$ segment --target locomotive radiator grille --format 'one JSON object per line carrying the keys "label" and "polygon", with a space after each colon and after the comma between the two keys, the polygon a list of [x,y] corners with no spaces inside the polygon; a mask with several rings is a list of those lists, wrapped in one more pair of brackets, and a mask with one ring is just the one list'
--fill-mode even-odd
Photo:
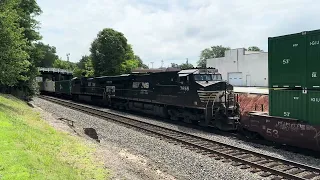
{"label": "locomotive radiator grille", "polygon": [[220,92],[221,91],[197,91],[201,102],[215,101],[216,98]]}

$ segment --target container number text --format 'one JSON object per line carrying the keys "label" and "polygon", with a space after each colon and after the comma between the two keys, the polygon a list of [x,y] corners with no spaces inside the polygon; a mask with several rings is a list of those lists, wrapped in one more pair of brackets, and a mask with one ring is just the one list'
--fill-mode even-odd
{"label": "container number text", "polygon": [[319,41],[311,41],[310,43],[310,47],[311,46],[319,45]]}
{"label": "container number text", "polygon": [[291,116],[290,115],[290,112],[284,112],[284,116],[287,117]]}
{"label": "container number text", "polygon": [[320,98],[311,98],[311,102],[315,102],[319,103],[320,102]]}
{"label": "container number text", "polygon": [[268,128],[267,129],[267,135],[275,138],[279,138],[278,130],[274,129],[273,130]]}
{"label": "container number text", "polygon": [[284,59],[283,62],[283,64],[289,64],[290,60],[291,59]]}
{"label": "container number text", "polygon": [[316,78],[317,76],[317,72],[312,72],[312,78]]}
{"label": "container number text", "polygon": [[293,44],[293,47],[298,47],[298,44]]}

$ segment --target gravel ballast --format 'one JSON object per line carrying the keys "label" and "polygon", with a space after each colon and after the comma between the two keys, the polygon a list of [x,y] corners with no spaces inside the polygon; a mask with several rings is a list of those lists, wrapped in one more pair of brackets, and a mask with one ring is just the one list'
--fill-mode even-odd
{"label": "gravel ballast", "polygon": [[200,130],[194,129],[179,125],[161,121],[150,118],[140,116],[108,109],[107,108],[95,107],[107,112],[112,112],[119,113],[127,117],[133,118],[141,121],[151,123],[157,125],[184,132],[197,136],[227,144],[245,149],[259,153],[264,154],[275,157],[293,161],[309,165],[309,166],[320,167],[320,160],[312,157],[290,152],[283,150],[263,145],[247,142],[235,138],[222,136],[217,134],[206,132]]}
{"label": "gravel ballast", "polygon": [[[165,172],[179,179],[270,179],[268,178],[263,178],[256,174],[252,174],[247,170],[242,170],[227,163],[221,162],[200,154],[190,151],[179,146],[168,143],[157,138],[151,137],[140,132],[124,127],[120,125],[96,118],[77,111],[72,110],[38,98],[34,98],[33,104],[52,114],[56,117],[63,117],[75,121],[75,126],[79,129],[92,127],[97,130],[102,146],[109,147],[118,148],[119,151],[129,152],[134,155],[144,157],[149,167],[159,168],[159,172]],[[180,126],[152,120],[149,118],[143,118],[133,115],[129,115],[126,113],[121,113],[127,116],[134,117],[140,120],[146,121],[174,129],[187,132],[199,136],[252,150],[265,154],[292,160],[315,166],[319,166],[320,165],[319,161],[309,157],[305,157],[300,155],[279,150],[259,145],[255,145],[256,147],[249,143],[243,142],[239,140],[203,132]],[[105,109],[105,111],[110,111],[112,110]]]}

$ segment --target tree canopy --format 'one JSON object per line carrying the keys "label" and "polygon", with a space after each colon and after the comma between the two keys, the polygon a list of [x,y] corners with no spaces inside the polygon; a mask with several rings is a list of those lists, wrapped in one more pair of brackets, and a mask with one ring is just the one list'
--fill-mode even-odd
{"label": "tree canopy", "polygon": [[192,64],[186,63],[182,63],[182,64],[178,66],[182,69],[190,69],[194,67]]}
{"label": "tree canopy", "polygon": [[39,6],[36,1],[37,0],[13,0],[18,2],[18,7],[16,7],[19,17],[20,17],[19,20],[20,27],[24,28],[23,35],[24,33],[24,36],[30,44],[35,41],[39,40],[43,39],[38,31],[36,31],[39,27],[38,28],[39,23],[35,18],[35,16],[37,16],[41,14],[42,12],[41,8]]}
{"label": "tree canopy", "polygon": [[175,63],[171,63],[171,67],[173,68],[188,69],[195,67],[191,64],[187,62],[189,61],[185,62],[187,63],[183,63],[179,65]]}
{"label": "tree canopy", "polygon": [[259,47],[255,46],[251,46],[250,48],[249,46],[247,50],[250,51],[260,51],[261,52],[262,51]]}
{"label": "tree canopy", "polygon": [[109,28],[106,28],[99,32],[96,39],[92,42],[90,50],[92,58],[92,62],[94,69],[95,76],[108,75],[113,75],[120,74],[121,70],[121,64],[125,61],[125,57],[131,55],[126,54],[130,49],[127,43],[127,40],[122,33]]}
{"label": "tree canopy", "polygon": [[33,58],[35,62],[36,67],[53,67],[54,62],[58,59],[59,59],[58,55],[56,55],[56,48],[53,46],[48,45],[50,44],[45,45],[44,43],[40,42],[34,44],[32,54],[33,54]]}
{"label": "tree canopy", "polygon": [[134,59],[138,61],[138,67],[145,69],[149,69],[149,67],[145,64],[143,62],[141,58],[137,55],[136,54]]}
{"label": "tree canopy", "polygon": [[[99,32],[97,36],[92,43],[90,48],[91,56],[90,54],[94,74],[95,76],[110,75],[116,75],[124,73],[130,73],[134,69],[138,67],[147,68],[149,67],[142,63],[142,59],[137,55],[135,55],[131,44],[128,44],[127,40],[123,33],[122,33],[110,28],[106,28]],[[83,68],[83,64],[80,63],[80,69],[87,71]],[[80,70],[77,69],[79,75]]]}
{"label": "tree canopy", "polygon": [[201,51],[200,58],[197,64],[198,64],[199,67],[206,67],[206,65],[207,59],[223,57],[226,50],[230,50],[230,48],[228,47],[224,47],[221,45],[217,45],[219,46],[213,46],[209,48],[207,48]]}
{"label": "tree canopy", "polygon": [[53,64],[54,69],[55,68],[58,68],[68,70],[73,71],[75,70],[77,65],[76,64],[76,63],[71,62],[59,59],[56,59]]}
{"label": "tree canopy", "polygon": [[5,0],[0,3],[0,65],[0,83],[4,85],[12,86],[16,84],[20,80],[28,80],[27,76],[23,75],[26,71],[27,73],[30,62],[28,61],[29,55],[26,50],[27,48],[27,42],[23,34],[23,29],[18,22],[20,18],[15,8],[18,4],[18,1]]}
{"label": "tree canopy", "polygon": [[41,34],[37,31],[39,23],[35,18],[37,16],[42,12],[36,1],[37,0],[2,0],[0,3],[0,67],[0,85],[3,87],[13,87],[17,89],[23,90],[26,96],[34,94],[36,89],[35,82],[35,78],[38,73],[36,66],[36,62],[41,56],[34,43],[39,40],[41,40]]}
{"label": "tree canopy", "polygon": [[77,66],[74,70],[73,76],[74,75],[76,77],[80,77],[84,75],[86,77],[90,77],[94,76],[94,71],[92,63],[92,58],[90,56],[84,55],[86,56],[82,56],[82,57],[78,63],[77,62]]}

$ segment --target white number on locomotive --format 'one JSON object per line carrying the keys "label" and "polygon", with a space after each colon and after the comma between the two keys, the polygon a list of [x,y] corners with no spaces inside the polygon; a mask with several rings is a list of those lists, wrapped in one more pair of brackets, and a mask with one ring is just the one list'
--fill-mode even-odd
{"label": "white number on locomotive", "polygon": [[185,91],[189,91],[189,86],[180,86],[180,90]]}

